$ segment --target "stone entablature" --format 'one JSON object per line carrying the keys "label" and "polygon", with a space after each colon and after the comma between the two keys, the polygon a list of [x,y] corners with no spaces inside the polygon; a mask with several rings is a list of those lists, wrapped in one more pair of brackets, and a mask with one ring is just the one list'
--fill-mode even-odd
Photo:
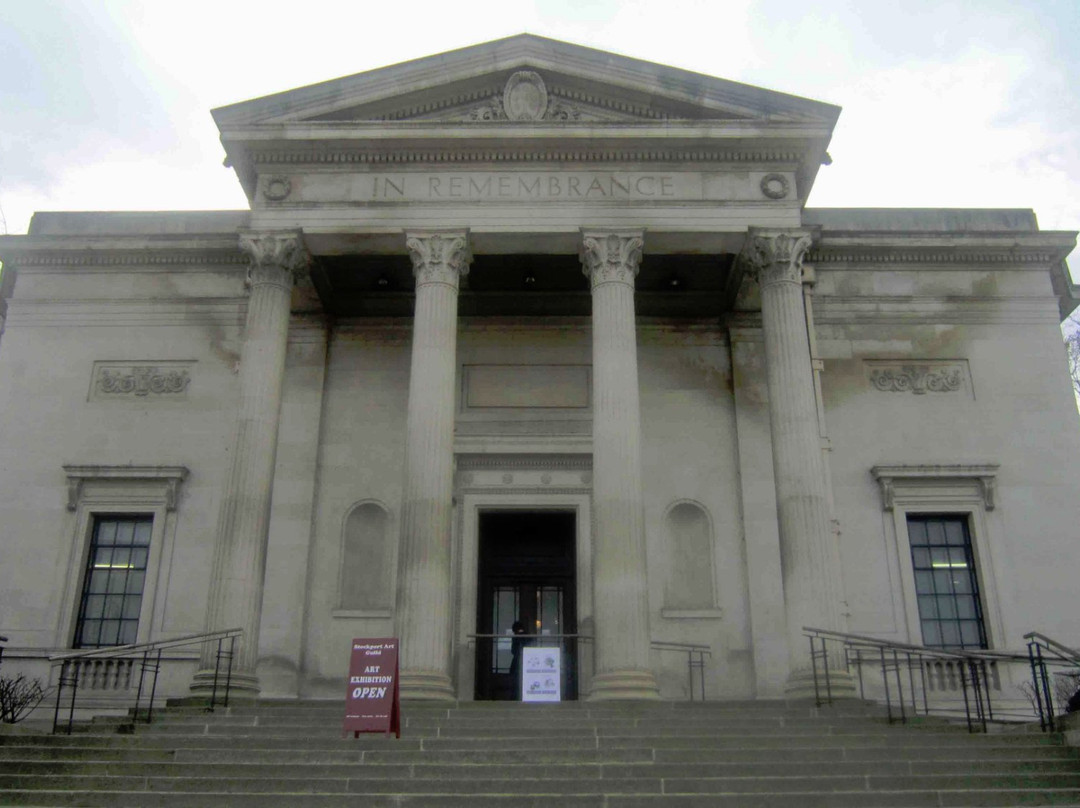
{"label": "stone entablature", "polygon": [[437,169],[366,173],[314,172],[303,175],[269,175],[261,179],[261,204],[356,203],[405,204],[463,202],[495,203],[500,204],[577,201],[587,203],[636,202],[739,201],[767,202],[793,199],[794,175],[790,172],[732,170],[722,171],[535,170],[512,168],[502,171]]}

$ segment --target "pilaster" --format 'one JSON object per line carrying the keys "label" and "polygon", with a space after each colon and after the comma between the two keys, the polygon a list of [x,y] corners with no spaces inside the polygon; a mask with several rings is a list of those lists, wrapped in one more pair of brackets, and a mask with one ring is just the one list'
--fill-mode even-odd
{"label": "pilaster", "polygon": [[466,274],[471,260],[467,231],[439,232],[407,232],[406,241],[416,280],[416,296],[406,426],[405,471],[395,620],[401,644],[401,690],[403,698],[430,699],[453,699],[455,694],[450,676],[451,600],[452,577],[451,556],[453,445],[458,293],[460,278]]}
{"label": "pilaster", "polygon": [[641,437],[634,293],[634,284],[642,254],[644,234],[640,231],[583,232],[581,259],[592,289],[593,375],[593,556],[596,670],[589,699],[658,699],[658,689],[650,664],[650,638],[640,448]]}

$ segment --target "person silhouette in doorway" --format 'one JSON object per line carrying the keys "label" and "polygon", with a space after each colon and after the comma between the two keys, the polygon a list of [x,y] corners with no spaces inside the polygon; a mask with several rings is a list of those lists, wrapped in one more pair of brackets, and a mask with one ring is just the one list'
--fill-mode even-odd
{"label": "person silhouette in doorway", "polygon": [[511,679],[513,684],[514,699],[520,701],[522,696],[522,650],[528,639],[524,637],[525,627],[521,621],[515,621],[511,628],[513,636],[511,646],[512,660],[510,668]]}

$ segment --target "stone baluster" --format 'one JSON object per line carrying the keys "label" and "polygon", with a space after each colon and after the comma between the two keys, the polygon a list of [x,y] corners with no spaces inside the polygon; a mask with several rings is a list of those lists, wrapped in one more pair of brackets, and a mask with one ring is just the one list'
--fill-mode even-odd
{"label": "stone baluster", "polygon": [[[290,315],[290,303],[295,274],[307,267],[309,260],[300,232],[253,232],[240,235],[240,247],[251,258],[247,284],[250,291],[239,369],[239,406],[232,452],[222,491],[210,584],[207,631],[241,627],[244,632],[233,660],[232,687],[257,693],[256,664],[271,500]],[[210,688],[217,646],[206,646],[192,689],[198,691]]]}
{"label": "stone baluster", "polygon": [[640,449],[641,439],[634,294],[634,283],[643,250],[643,232],[583,232],[582,263],[592,289],[593,389],[593,556],[596,672],[589,697],[593,700],[658,698],[658,689],[650,664],[650,637]]}
{"label": "stone baluster", "polygon": [[[801,633],[803,625],[842,631],[839,605],[844,595],[836,590],[835,559],[819,426],[802,283],[802,261],[813,240],[809,231],[751,230],[743,257],[760,286],[766,359],[766,371],[790,665],[786,692],[792,696],[812,695],[813,689],[809,640]],[[830,669],[834,676],[843,668],[842,653],[830,654]],[[851,682],[846,678],[833,684],[833,693],[844,695]]]}
{"label": "stone baluster", "polygon": [[460,278],[467,274],[470,257],[467,231],[406,233],[406,242],[417,281],[406,427],[405,468],[396,606],[396,624],[400,645],[400,683],[402,697],[418,699],[452,699],[455,695],[450,675],[452,487],[458,291]]}

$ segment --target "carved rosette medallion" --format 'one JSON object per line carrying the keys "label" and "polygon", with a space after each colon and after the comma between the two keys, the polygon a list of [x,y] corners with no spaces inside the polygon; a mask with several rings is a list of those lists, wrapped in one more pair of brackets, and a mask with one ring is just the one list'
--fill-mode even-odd
{"label": "carved rosette medallion", "polygon": [[925,365],[903,365],[892,368],[875,368],[871,370],[870,377],[871,384],[878,390],[884,392],[908,392],[918,395],[941,392],[952,392],[962,389],[964,377],[963,368],[957,365],[935,368]]}
{"label": "carved rosette medallion", "polygon": [[602,283],[622,283],[632,287],[640,265],[644,241],[644,235],[641,230],[627,233],[609,232],[584,232],[580,257],[583,265],[583,272],[590,280],[590,286],[594,289]]}
{"label": "carved rosette medallion", "polygon": [[298,231],[281,233],[267,232],[240,233],[240,247],[249,258],[251,265],[248,271],[247,284],[250,288],[261,285],[279,286],[287,291],[291,290],[293,282],[300,273],[306,270],[310,262],[310,256],[303,242],[302,234]]}
{"label": "carved rosette medallion", "polygon": [[435,283],[448,285],[457,289],[461,277],[467,275],[472,257],[469,247],[467,231],[444,233],[406,233],[406,246],[410,255],[417,286]]}
{"label": "carved rosette medallion", "polygon": [[811,234],[804,231],[757,231],[751,230],[742,257],[751,272],[762,288],[779,283],[801,284],[803,260],[812,243]]}
{"label": "carved rosette medallion", "polygon": [[508,119],[514,121],[536,121],[544,118],[548,105],[548,93],[544,82],[540,75],[532,71],[518,71],[511,75],[506,84],[503,93],[503,106]]}

